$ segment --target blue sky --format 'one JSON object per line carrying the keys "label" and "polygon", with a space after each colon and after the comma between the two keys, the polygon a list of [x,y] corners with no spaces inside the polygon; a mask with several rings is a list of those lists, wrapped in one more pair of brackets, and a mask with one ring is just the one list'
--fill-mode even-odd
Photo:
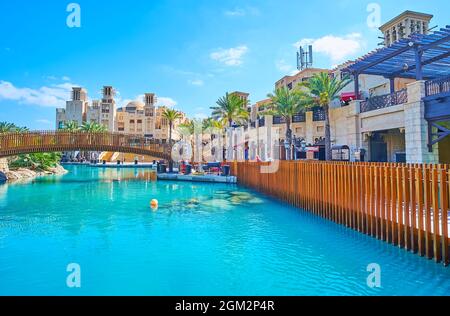
{"label": "blue sky", "polygon": [[[333,1],[273,0],[149,0],[145,1],[127,0],[82,0],[76,1],[54,0],[0,0],[0,121],[8,121],[34,129],[54,129],[55,107],[63,106],[71,86],[80,85],[88,90],[90,99],[98,99],[102,85],[112,85],[117,89],[119,106],[146,92],[154,92],[159,96],[161,104],[172,105],[192,116],[201,117],[208,114],[210,106],[227,91],[248,91],[252,102],[260,100],[273,90],[275,81],[295,70],[296,43],[315,43],[315,67],[329,67],[359,56],[377,47],[379,31],[367,25],[367,4],[377,3],[381,10],[381,21],[385,22],[406,9],[434,14],[431,25],[445,26],[450,23],[450,3],[444,0],[418,1],[413,0],[379,1],[344,0]],[[69,28],[66,24],[68,13],[65,8],[72,2],[79,3],[81,10],[81,28]]]}

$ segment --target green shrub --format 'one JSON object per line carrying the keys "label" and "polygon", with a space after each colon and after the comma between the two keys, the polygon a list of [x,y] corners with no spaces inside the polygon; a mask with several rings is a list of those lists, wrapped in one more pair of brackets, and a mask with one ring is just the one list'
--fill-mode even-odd
{"label": "green shrub", "polygon": [[61,153],[37,153],[33,154],[23,154],[18,156],[10,162],[10,168],[28,168],[39,171],[46,171],[53,167],[57,166],[61,159]]}

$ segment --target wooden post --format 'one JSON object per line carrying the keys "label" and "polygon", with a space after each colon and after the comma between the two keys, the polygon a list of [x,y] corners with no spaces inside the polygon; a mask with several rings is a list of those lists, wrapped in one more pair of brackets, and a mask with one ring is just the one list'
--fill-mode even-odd
{"label": "wooden post", "polygon": [[[439,220],[440,222],[439,211],[439,198],[438,196],[439,192],[438,171],[435,167],[432,171],[432,197],[433,219],[433,233],[432,237],[433,241],[433,254],[436,262],[440,262],[442,257],[441,249],[440,248],[441,244],[440,231],[440,225]],[[443,218],[444,222],[447,218]],[[442,184],[441,187],[442,189]]]}

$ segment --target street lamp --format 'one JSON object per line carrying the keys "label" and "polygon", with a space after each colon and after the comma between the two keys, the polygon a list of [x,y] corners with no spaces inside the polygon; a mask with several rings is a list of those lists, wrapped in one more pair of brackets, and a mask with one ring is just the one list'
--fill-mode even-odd
{"label": "street lamp", "polygon": [[239,126],[236,122],[233,122],[232,125],[232,140],[231,142],[233,146],[233,151],[232,156],[233,154],[233,160],[236,161],[238,157],[237,156],[237,144],[235,144],[236,130]]}
{"label": "street lamp", "polygon": [[302,139],[301,144],[302,151],[306,151],[306,146],[307,144],[305,140],[306,139]]}

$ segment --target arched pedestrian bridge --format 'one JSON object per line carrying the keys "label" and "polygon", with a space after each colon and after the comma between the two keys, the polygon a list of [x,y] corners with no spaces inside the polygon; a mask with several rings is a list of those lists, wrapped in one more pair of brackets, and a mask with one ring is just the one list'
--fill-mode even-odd
{"label": "arched pedestrian bridge", "polygon": [[115,133],[100,133],[78,132],[54,131],[32,131],[34,132],[14,133],[0,133],[0,158],[22,154],[35,153],[75,151],[103,151],[127,153],[132,153],[140,155],[147,155],[157,158],[170,160],[171,152],[169,144],[165,144],[140,136]]}

